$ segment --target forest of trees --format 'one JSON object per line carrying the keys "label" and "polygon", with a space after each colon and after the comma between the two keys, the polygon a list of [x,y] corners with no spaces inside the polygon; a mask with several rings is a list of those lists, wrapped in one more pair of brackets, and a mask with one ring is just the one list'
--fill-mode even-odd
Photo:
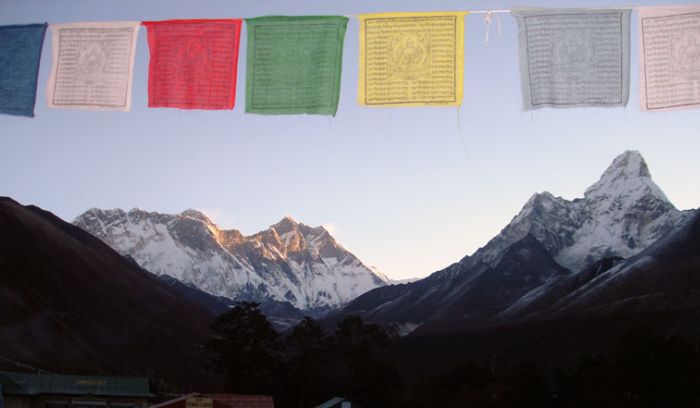
{"label": "forest of trees", "polygon": [[352,315],[340,320],[332,333],[326,333],[316,320],[306,317],[284,336],[274,331],[256,303],[240,302],[211,325],[215,335],[207,345],[213,368],[225,375],[227,391],[232,393],[273,395],[278,408],[309,408],[338,395],[348,398],[364,407],[689,407],[700,406],[700,357],[697,344],[675,337],[663,337],[646,330],[631,330],[616,339],[616,347],[610,355],[581,358],[579,364],[572,369],[539,366],[531,361],[511,361],[498,371],[480,362],[455,360],[440,373],[425,374],[422,367],[406,367],[400,364],[401,355],[394,352],[401,340],[391,331]]}

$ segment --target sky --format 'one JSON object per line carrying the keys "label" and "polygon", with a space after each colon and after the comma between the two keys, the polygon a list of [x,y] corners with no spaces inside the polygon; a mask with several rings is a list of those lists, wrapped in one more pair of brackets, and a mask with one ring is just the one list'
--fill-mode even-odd
{"label": "sky", "polygon": [[[9,196],[23,204],[35,204],[69,221],[90,208],[136,208],[174,214],[189,208],[203,210],[220,228],[235,228],[248,235],[264,229],[288,215],[309,226],[325,225],[343,246],[393,279],[424,277],[474,252],[507,225],[533,193],[545,191],[569,199],[580,198],[587,187],[595,182],[616,156],[628,149],[641,151],[656,182],[678,209],[697,208],[700,201],[700,110],[654,113],[640,112],[638,98],[637,33],[636,12],[632,14],[630,101],[625,108],[546,109],[523,112],[517,55],[517,31],[514,17],[499,13],[503,36],[498,36],[494,21],[488,47],[484,47],[484,15],[466,16],[465,41],[464,99],[460,108],[370,108],[357,105],[358,21],[351,17],[345,38],[340,99],[337,116],[296,115],[270,116],[244,114],[247,34],[242,32],[236,105],[233,111],[193,111],[147,108],[147,75],[148,53],[145,29],[140,29],[130,113],[47,109],[45,89],[51,66],[50,32],[46,35],[41,63],[35,119],[0,115],[0,195]],[[354,15],[364,13],[402,11],[448,11],[509,9],[514,6],[567,7],[646,6],[675,4],[659,0],[622,3],[611,1],[473,1],[375,0],[371,1],[249,0],[242,1],[128,0],[110,1],[0,0],[0,24],[162,20],[176,18],[242,18],[269,15]]]}

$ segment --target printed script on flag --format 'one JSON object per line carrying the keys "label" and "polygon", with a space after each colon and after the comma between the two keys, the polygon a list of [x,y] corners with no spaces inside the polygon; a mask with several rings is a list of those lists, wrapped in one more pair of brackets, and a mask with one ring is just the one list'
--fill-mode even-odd
{"label": "printed script on flag", "polygon": [[677,7],[638,7],[639,31],[640,100],[641,109],[645,111],[660,111],[693,108],[700,107],[700,6],[681,6]]}
{"label": "printed script on flag", "polygon": [[358,101],[361,105],[372,106],[460,106],[463,98],[464,20],[465,12],[445,13],[439,12],[427,13],[388,13],[359,15],[360,25],[360,52]]}
{"label": "printed script on flag", "polygon": [[246,92],[246,112],[262,114],[314,114],[335,115],[339,99],[343,44],[348,18],[340,16],[301,16],[297,17],[275,16],[246,19],[248,38]]}
{"label": "printed script on flag", "polygon": [[36,98],[37,82],[41,52],[47,24],[39,24],[0,26],[0,113],[18,116],[33,117]]}
{"label": "printed script on flag", "polygon": [[147,28],[150,55],[148,93],[148,107],[168,107],[184,109],[233,109],[235,101],[236,79],[240,32],[242,19],[225,19],[223,20],[172,20],[143,23]]}
{"label": "printed script on flag", "polygon": [[520,67],[524,106],[526,110],[548,107],[561,108],[595,106],[602,107],[625,106],[629,97],[630,9],[513,9],[512,13],[517,19],[519,31]]}
{"label": "printed script on flag", "polygon": [[52,24],[52,52],[53,62],[48,84],[47,97],[50,108],[66,108],[126,111],[130,110],[134,57],[139,26],[139,22],[107,22],[101,23]]}

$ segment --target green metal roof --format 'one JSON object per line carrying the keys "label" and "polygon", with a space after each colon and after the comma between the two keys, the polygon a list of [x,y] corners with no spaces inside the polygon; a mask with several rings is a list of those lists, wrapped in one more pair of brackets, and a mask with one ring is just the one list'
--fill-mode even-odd
{"label": "green metal roof", "polygon": [[148,379],[144,377],[122,377],[67,375],[47,374],[35,374],[0,371],[0,384],[4,395],[30,395],[51,394],[84,395],[120,397],[154,397],[155,395],[150,392]]}
{"label": "green metal roof", "polygon": [[356,404],[345,398],[339,397],[335,397],[313,408],[334,408],[341,407],[344,402],[345,402],[349,403],[351,407],[359,407],[360,406]]}

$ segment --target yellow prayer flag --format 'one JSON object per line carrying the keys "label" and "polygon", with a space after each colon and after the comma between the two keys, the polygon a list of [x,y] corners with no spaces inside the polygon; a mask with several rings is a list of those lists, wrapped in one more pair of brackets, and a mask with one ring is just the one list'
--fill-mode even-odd
{"label": "yellow prayer flag", "polygon": [[359,15],[360,29],[359,89],[358,96],[359,104],[369,106],[460,106],[463,98],[464,18],[467,12],[426,12],[422,13],[388,13]]}

